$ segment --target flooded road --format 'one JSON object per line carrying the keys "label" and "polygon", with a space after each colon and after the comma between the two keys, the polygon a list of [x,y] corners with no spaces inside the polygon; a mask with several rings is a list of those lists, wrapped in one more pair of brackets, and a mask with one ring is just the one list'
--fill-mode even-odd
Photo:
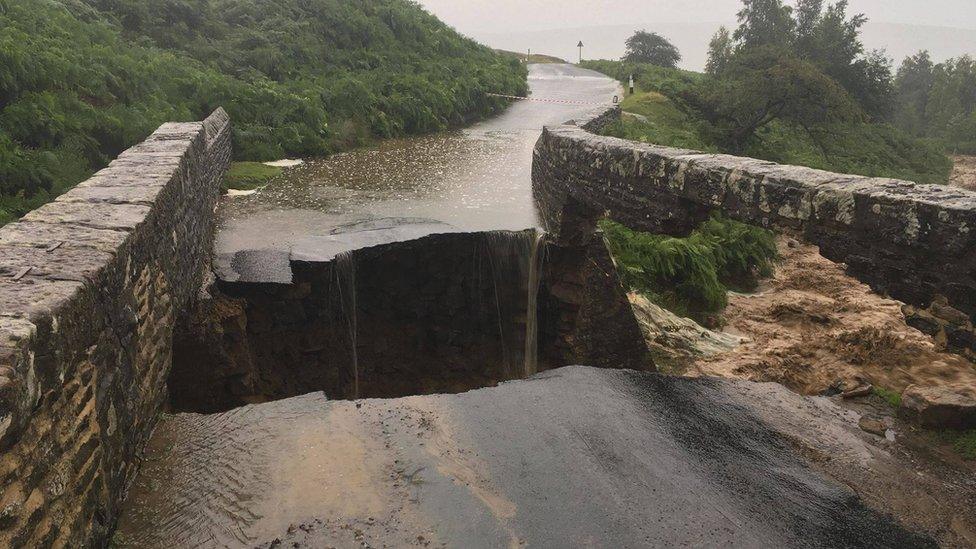
{"label": "flooded road", "polygon": [[885,452],[868,443],[852,415],[828,403],[808,401],[778,385],[701,379],[693,380],[626,371],[568,367],[520,381],[457,395],[418,396],[392,400],[328,401],[319,393],[206,416],[182,414],[165,418],[156,431],[126,505],[114,543],[119,547],[159,548],[176,547],[487,547],[929,547],[933,541],[905,531],[898,523],[866,507],[848,487],[830,480],[802,460],[793,448],[810,444],[829,450],[846,470],[883,467]]}
{"label": "flooded road", "polygon": [[[223,199],[217,247],[219,270],[226,279],[242,275],[252,280],[274,278],[273,266],[261,267],[262,261],[232,261],[237,253],[285,256],[298,244],[304,249],[317,245],[316,237],[332,235],[338,227],[382,226],[391,234],[386,240],[399,240],[398,228],[422,225],[430,230],[518,230],[540,226],[531,191],[532,150],[544,126],[564,123],[612,101],[614,95],[619,93],[618,83],[600,74],[568,65],[531,65],[529,78],[532,101],[516,101],[504,114],[466,129],[427,136],[383,141],[375,147],[311,161],[291,170],[257,194]],[[354,249],[360,244],[344,229],[340,248]],[[417,230],[405,230],[411,239],[416,237]],[[241,273],[241,265],[247,265],[248,273]]]}

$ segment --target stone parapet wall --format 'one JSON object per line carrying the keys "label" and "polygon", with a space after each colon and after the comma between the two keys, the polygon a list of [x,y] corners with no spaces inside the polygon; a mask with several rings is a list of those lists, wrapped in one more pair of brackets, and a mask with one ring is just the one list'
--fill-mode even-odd
{"label": "stone parapet wall", "polygon": [[174,328],[196,295],[211,254],[220,181],[231,157],[230,120],[222,109],[201,123],[166,123],[142,143],[124,152],[112,164],[54,201],[0,230],[0,546],[73,547],[104,544],[127,486],[135,471],[136,459],[166,401],[166,379],[170,368]]}
{"label": "stone parapet wall", "polygon": [[953,187],[840,174],[746,158],[669,148],[591,134],[620,111],[605,109],[585,120],[546,129],[534,150],[533,189],[548,229],[557,234],[577,232],[580,218],[607,215],[633,229],[684,236],[715,211],[744,222],[799,231],[829,259],[847,264],[851,274],[881,292],[923,310],[935,303],[959,313],[950,327],[939,325],[953,348],[976,349],[972,325],[976,310],[976,193]]}

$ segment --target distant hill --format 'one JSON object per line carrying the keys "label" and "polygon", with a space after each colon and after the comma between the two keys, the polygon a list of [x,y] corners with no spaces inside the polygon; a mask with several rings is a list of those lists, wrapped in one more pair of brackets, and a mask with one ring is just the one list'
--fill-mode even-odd
{"label": "distant hill", "polygon": [[[557,57],[547,55],[532,53],[529,58],[529,63],[540,64],[563,64],[567,63],[565,60]],[[527,53],[520,53],[498,49],[498,53],[524,61]]]}

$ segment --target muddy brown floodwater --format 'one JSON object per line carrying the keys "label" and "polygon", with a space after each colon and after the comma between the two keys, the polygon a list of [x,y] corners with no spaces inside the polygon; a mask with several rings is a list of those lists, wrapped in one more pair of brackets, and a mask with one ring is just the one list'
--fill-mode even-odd
{"label": "muddy brown floodwater", "polygon": [[976,191],[976,156],[955,156],[952,158],[954,165],[952,173],[950,177],[950,184]]}
{"label": "muddy brown floodwater", "polygon": [[725,312],[726,332],[745,338],[745,342],[732,350],[700,360],[692,371],[699,374],[777,382],[803,394],[821,394],[839,379],[862,379],[877,386],[901,393],[910,384],[945,387],[976,397],[976,366],[964,357],[938,349],[931,337],[907,325],[899,302],[873,293],[870,288],[847,275],[843,266],[823,258],[816,247],[781,235],[778,245],[782,260],[773,276],[754,295],[732,294]]}

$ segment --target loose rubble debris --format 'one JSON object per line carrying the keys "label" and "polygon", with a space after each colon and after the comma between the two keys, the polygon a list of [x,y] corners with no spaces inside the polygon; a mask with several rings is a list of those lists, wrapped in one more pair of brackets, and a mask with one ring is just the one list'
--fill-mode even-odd
{"label": "loose rubble debris", "polygon": [[972,190],[976,190],[976,156],[953,156],[954,167],[950,179],[950,184]]}

